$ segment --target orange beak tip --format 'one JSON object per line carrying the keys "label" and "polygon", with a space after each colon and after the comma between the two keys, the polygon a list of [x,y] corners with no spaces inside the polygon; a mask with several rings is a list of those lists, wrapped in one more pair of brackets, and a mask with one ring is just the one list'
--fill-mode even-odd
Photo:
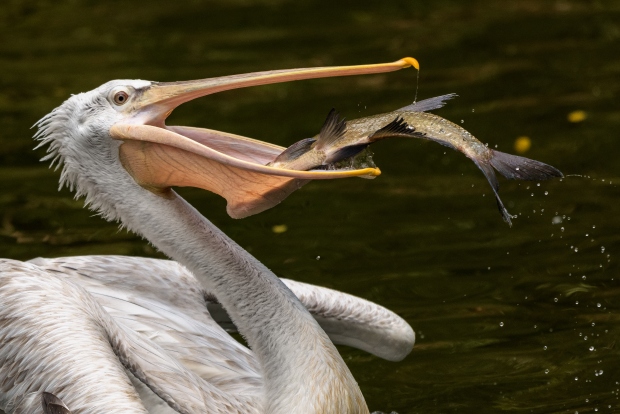
{"label": "orange beak tip", "polygon": [[401,59],[403,61],[408,65],[406,66],[412,66],[417,70],[419,71],[420,69],[419,62],[414,58],[410,57],[406,57]]}

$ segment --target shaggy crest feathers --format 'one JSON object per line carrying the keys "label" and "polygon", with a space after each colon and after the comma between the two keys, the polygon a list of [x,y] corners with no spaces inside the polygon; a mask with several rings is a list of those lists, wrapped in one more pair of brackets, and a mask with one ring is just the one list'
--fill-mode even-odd
{"label": "shaggy crest feathers", "polygon": [[[59,189],[66,187],[71,191],[75,191],[75,199],[85,197],[85,206],[95,211],[108,221],[119,220],[119,215],[113,204],[106,201],[105,187],[100,180],[109,181],[118,178],[119,171],[124,174],[124,169],[120,168],[118,157],[113,150],[121,144],[108,136],[99,136],[97,131],[108,130],[110,128],[101,128],[102,124],[108,123],[112,125],[116,119],[105,112],[106,102],[100,91],[103,87],[95,91],[73,95],[50,113],[33,125],[38,129],[34,136],[35,140],[39,142],[35,149],[47,146],[47,153],[40,161],[50,161],[50,168],[57,170],[61,168],[59,183]],[[97,179],[91,171],[97,171]],[[97,155],[90,155],[91,150]]]}

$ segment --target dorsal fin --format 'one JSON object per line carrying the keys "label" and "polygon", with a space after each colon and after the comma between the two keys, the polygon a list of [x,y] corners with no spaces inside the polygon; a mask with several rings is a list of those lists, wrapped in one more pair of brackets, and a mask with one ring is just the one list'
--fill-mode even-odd
{"label": "dorsal fin", "polygon": [[380,129],[376,131],[368,137],[369,142],[375,142],[382,139],[393,137],[419,137],[420,135],[413,126],[409,125],[403,118],[399,116],[391,122],[386,125]]}
{"label": "dorsal fin", "polygon": [[316,149],[323,149],[331,145],[343,136],[346,131],[346,122],[344,118],[341,118],[333,107],[328,114],[326,119],[320,131],[316,144]]}
{"label": "dorsal fin", "polygon": [[47,392],[41,392],[41,402],[44,414],[71,414],[71,412],[61,399],[51,393]]}
{"label": "dorsal fin", "polygon": [[311,149],[312,145],[316,142],[316,138],[307,138],[299,141],[295,143],[290,146],[280,154],[271,162],[267,165],[273,165],[277,163],[289,162],[298,158],[305,153]]}
{"label": "dorsal fin", "polygon": [[440,108],[445,106],[447,100],[454,98],[458,96],[456,93],[451,93],[449,94],[443,95],[419,101],[404,107],[396,110],[397,111],[420,112],[424,112],[429,111]]}

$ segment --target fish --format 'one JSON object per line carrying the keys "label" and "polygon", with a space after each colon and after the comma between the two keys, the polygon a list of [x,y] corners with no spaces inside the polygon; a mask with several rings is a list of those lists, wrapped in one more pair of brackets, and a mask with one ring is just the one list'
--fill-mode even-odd
{"label": "fish", "polygon": [[[408,137],[411,130],[399,131],[397,125],[383,119],[387,116],[393,118],[392,113],[376,115],[357,119],[347,122],[339,117],[335,109],[331,109],[317,136],[300,140],[290,146],[266,165],[281,168],[300,170],[308,170],[323,166],[332,165],[342,160],[353,157],[363,150],[373,142],[390,137],[401,136],[400,132],[405,132]],[[449,94],[423,100],[393,112],[393,114],[404,112],[422,112],[440,108],[444,106],[446,100],[453,98],[457,94]],[[407,126],[402,124],[401,129]]]}
{"label": "fish", "polygon": [[484,144],[462,127],[440,116],[426,112],[444,106],[447,100],[454,98],[457,94],[447,94],[418,102],[390,112],[346,121],[333,108],[329,113],[317,136],[300,140],[286,149],[267,165],[286,169],[301,170],[324,169],[348,159],[353,159],[370,145],[384,139],[398,137],[430,140],[460,152],[472,160],[483,173],[492,188],[500,214],[505,222],[511,227],[513,216],[508,212],[499,196],[499,184],[495,170],[508,179],[539,181],[564,176],[557,168],[535,160],[494,150]]}

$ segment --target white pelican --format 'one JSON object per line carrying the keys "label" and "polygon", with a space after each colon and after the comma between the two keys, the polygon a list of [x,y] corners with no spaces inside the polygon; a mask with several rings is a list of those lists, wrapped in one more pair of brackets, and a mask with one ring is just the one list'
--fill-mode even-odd
{"label": "white pelican", "polygon": [[[175,107],[194,98],[234,88],[302,79],[385,72],[418,65],[413,58],[405,58],[393,63],[362,66],[284,70],[174,83],[160,83],[137,80],[111,81],[94,90],[71,97],[38,123],[41,145],[49,145],[47,159],[62,166],[61,183],[75,190],[77,196],[85,196],[87,205],[109,220],[115,220],[149,240],[153,245],[191,271],[204,291],[212,293],[251,348],[257,369],[249,369],[230,380],[211,375],[207,381],[177,361],[153,341],[143,341],[134,331],[116,323],[84,289],[69,280],[62,280],[34,264],[6,260],[2,262],[2,326],[2,331],[0,408],[10,412],[36,412],[44,408],[36,398],[50,394],[75,413],[146,412],[123,371],[123,367],[177,412],[253,413],[369,413],[359,387],[327,335],[294,294],[273,273],[213,225],[173,191],[170,186],[192,186],[210,190],[227,198],[227,210],[232,217],[244,217],[272,207],[309,180],[379,175],[377,168],[346,171],[292,171],[267,166],[284,148],[223,132],[204,129],[165,126],[165,119]],[[74,350],[59,361],[56,350]],[[227,338],[222,353],[234,342]],[[77,384],[74,375],[83,377]]]}

